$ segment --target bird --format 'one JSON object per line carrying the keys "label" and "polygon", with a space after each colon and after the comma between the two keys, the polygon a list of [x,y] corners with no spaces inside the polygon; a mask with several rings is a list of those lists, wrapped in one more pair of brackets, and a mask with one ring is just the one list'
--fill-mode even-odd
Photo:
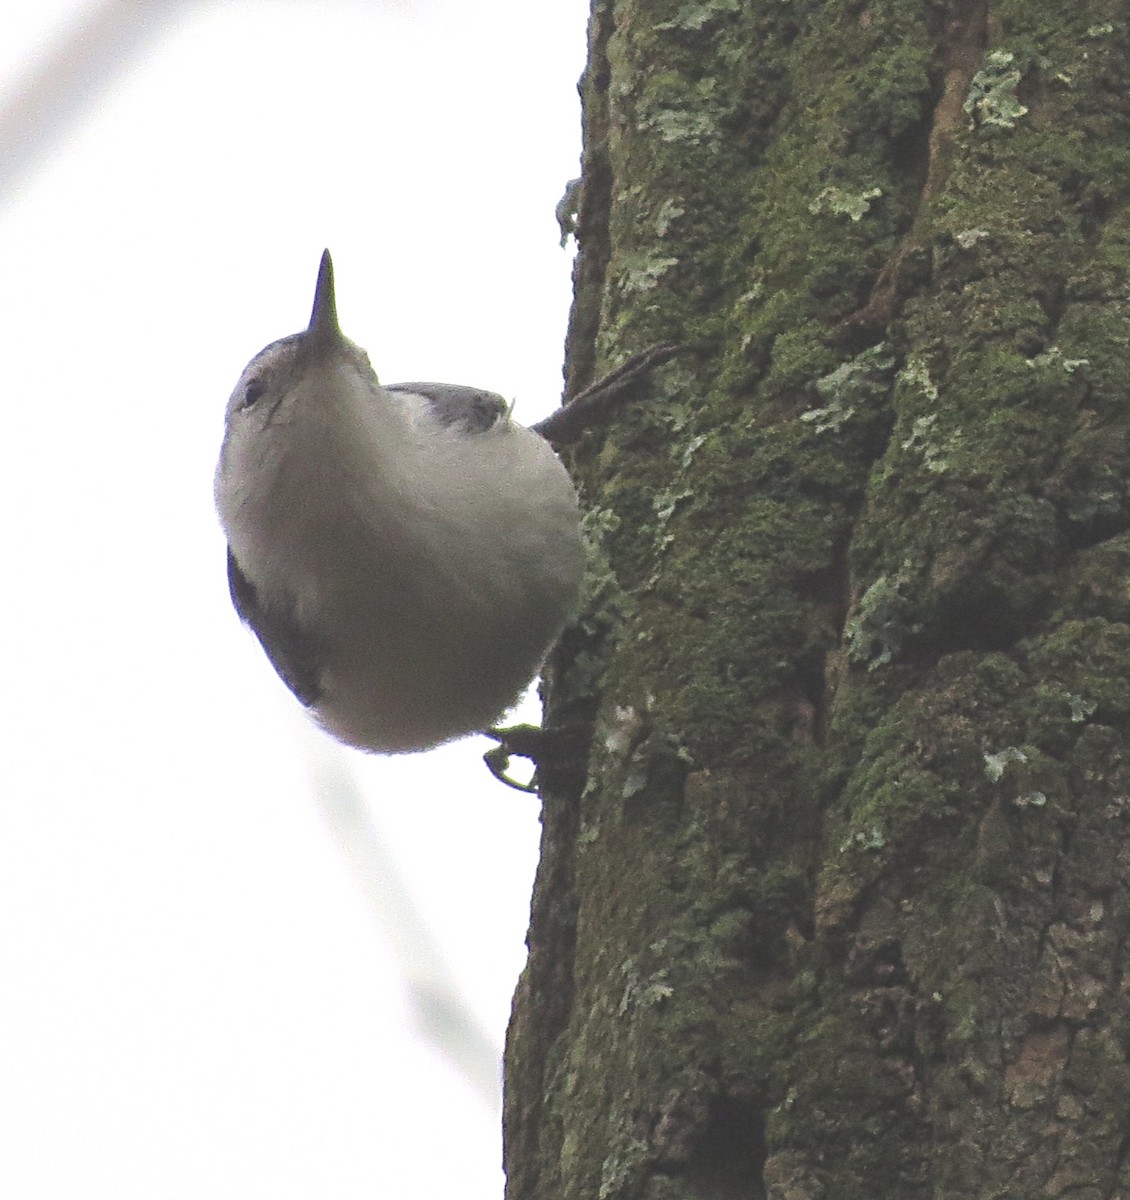
{"label": "bird", "polygon": [[229,592],[236,612],[255,634],[278,676],[323,729],[349,747],[392,755],[424,750],[491,727],[524,691],[577,606],[586,562],[576,490],[551,442],[552,418],[541,429],[517,423],[502,396],[476,387],[428,382],[381,384],[364,351],[343,335],[338,320],[332,260],[327,250],[321,260],[308,328],[271,343],[250,360],[230,397],[214,484],[215,503],[226,539]]}

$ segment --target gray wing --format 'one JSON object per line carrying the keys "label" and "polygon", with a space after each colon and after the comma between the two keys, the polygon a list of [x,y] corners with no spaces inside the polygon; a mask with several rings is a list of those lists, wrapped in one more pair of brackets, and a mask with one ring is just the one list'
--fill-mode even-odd
{"label": "gray wing", "polygon": [[469,432],[485,432],[506,416],[509,407],[503,397],[495,393],[467,386],[430,382],[408,382],[388,385],[383,385],[389,392],[421,395],[429,404],[433,414],[440,423],[446,426],[460,425]]}
{"label": "gray wing", "polygon": [[227,554],[227,567],[230,595],[237,614],[254,631],[277,674],[303,705],[310,707],[320,699],[322,692],[320,683],[321,657],[317,645],[298,625],[292,617],[269,610],[261,605],[254,585],[246,578],[229,546]]}

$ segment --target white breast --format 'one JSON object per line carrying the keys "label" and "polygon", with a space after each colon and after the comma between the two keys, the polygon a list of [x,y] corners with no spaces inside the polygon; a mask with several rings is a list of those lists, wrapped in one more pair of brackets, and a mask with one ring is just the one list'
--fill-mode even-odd
{"label": "white breast", "polygon": [[322,695],[314,710],[318,720],[341,740],[382,753],[422,749],[482,728],[496,720],[529,682],[575,604],[584,566],[576,494],[563,467],[544,438],[504,419],[482,433],[436,423],[418,398],[378,392],[360,376],[342,381],[338,376],[303,382],[317,391],[317,403],[297,402],[244,444],[229,435],[231,461],[217,485],[217,502],[235,557],[260,595],[290,598],[297,620],[323,650]]}

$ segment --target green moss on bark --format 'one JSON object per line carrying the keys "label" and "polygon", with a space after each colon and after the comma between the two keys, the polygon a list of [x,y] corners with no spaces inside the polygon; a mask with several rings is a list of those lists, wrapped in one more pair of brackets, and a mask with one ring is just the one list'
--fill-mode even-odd
{"label": "green moss on bark", "polygon": [[1130,201],[1130,34],[1111,0],[1060,9],[1017,3],[754,4],[746,0],[598,0],[591,26],[573,378],[663,339],[717,347],[675,363],[572,455],[594,550],[589,606],[553,663],[548,719],[591,718],[587,775],[546,772],[545,833],[526,975],[516,1001],[506,1087],[511,1200],[622,1198],[1108,1196],[1123,1188],[1130,1022],[1119,981],[1130,927],[1130,859],[1122,852],[1130,813]]}

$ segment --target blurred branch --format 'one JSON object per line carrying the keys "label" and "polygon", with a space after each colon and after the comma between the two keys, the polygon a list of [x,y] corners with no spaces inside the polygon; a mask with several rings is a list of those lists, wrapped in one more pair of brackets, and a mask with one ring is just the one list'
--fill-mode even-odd
{"label": "blurred branch", "polygon": [[419,1024],[430,1039],[445,1054],[493,1112],[500,1110],[501,1052],[488,1034],[474,1021],[443,956],[369,816],[355,779],[347,770],[341,754],[328,749],[312,756],[316,800],[362,885],[383,932],[391,944]]}
{"label": "blurred branch", "polygon": [[99,95],[138,53],[139,48],[163,26],[176,11],[185,9],[193,0],[107,0],[88,9],[33,62],[25,76],[5,92],[5,101],[0,110],[0,201],[8,198],[17,188],[31,166],[65,137],[69,125],[81,114],[91,108]]}

